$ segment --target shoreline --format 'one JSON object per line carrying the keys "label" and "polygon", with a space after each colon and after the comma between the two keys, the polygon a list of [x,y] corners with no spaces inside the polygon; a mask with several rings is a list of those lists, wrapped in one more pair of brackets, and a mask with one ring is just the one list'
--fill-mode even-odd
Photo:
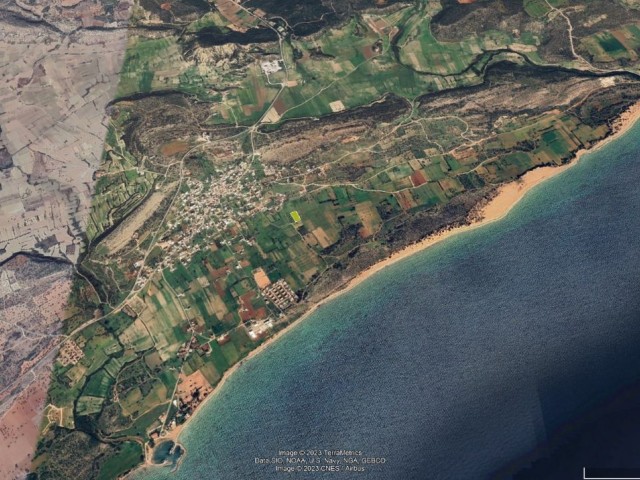
{"label": "shoreline", "polygon": [[[613,124],[613,133],[598,142],[588,149],[579,149],[569,163],[558,166],[542,166],[528,171],[518,179],[501,185],[495,191],[495,195],[479,205],[469,215],[473,218],[467,224],[439,231],[415,243],[395,252],[385,259],[378,262],[359,273],[349,281],[337,287],[334,291],[318,302],[314,304],[304,313],[290,324],[267,339],[259,346],[225,372],[221,380],[215,385],[212,393],[201,403],[188,420],[157,440],[156,444],[171,440],[182,448],[183,453],[176,467],[177,468],[187,453],[186,447],[179,443],[179,438],[184,430],[199,413],[203,409],[203,405],[216,396],[228,380],[246,361],[262,352],[301,323],[327,302],[331,301],[348,292],[385,268],[456,235],[489,225],[504,219],[519,202],[533,189],[547,180],[556,176],[577,165],[583,156],[597,151],[609,143],[626,134],[640,119],[640,101],[627,109]],[[131,473],[147,466],[160,466],[151,462],[151,450],[147,444],[145,448],[145,460],[141,466],[134,469]]]}

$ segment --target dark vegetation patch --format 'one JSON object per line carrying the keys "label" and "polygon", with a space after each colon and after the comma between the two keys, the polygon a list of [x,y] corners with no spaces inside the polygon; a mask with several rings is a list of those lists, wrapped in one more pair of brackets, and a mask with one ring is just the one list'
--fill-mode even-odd
{"label": "dark vegetation patch", "polygon": [[[456,23],[472,21],[474,16],[479,12],[482,16],[493,17],[493,21],[501,21],[506,16],[511,16],[523,12],[522,4],[522,0],[479,0],[473,3],[463,4],[459,3],[458,0],[441,0],[442,9],[433,19],[433,27],[443,27],[455,25]],[[488,11],[493,12],[493,15],[487,15]]]}
{"label": "dark vegetation patch", "polygon": [[540,55],[547,63],[558,63],[570,61],[575,59],[571,51],[569,39],[568,28],[566,21],[563,17],[558,16],[546,24],[541,44],[537,50]]}
{"label": "dark vegetation patch", "polygon": [[216,27],[211,26],[203,28],[193,35],[191,40],[184,43],[187,50],[191,47],[196,44],[201,47],[208,47],[232,43],[242,45],[269,43],[277,41],[278,37],[276,31],[270,28],[262,27],[257,27],[249,29],[245,32],[233,31],[224,32]]}
{"label": "dark vegetation patch", "polygon": [[603,90],[594,93],[579,106],[572,110],[584,123],[591,126],[595,126],[603,124],[611,124],[611,119],[616,118],[638,101],[640,90],[640,82],[634,82],[613,90]]}
{"label": "dark vegetation patch", "polygon": [[249,0],[244,5],[248,7],[258,8],[266,12],[269,17],[274,18],[279,17],[285,20],[295,35],[303,36],[315,33],[324,28],[335,25],[348,18],[355,12],[371,9],[377,9],[403,3],[411,3],[400,0],[314,0],[302,2],[298,0]]}
{"label": "dark vegetation patch", "polygon": [[454,0],[443,0],[443,8],[432,20],[432,32],[439,41],[458,41],[469,36],[496,29],[506,31],[510,33],[515,29],[535,33],[540,27],[539,23],[527,15],[522,6],[522,0],[482,0],[469,4],[461,4]]}
{"label": "dark vegetation patch", "polygon": [[[4,145],[0,139],[0,170],[8,169],[13,166],[12,156],[11,155]],[[2,132],[0,128],[0,136]]]}

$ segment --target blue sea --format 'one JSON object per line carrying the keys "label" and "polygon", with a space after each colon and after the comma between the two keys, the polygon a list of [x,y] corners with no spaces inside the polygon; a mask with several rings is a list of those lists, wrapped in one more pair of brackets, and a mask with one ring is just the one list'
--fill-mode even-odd
{"label": "blue sea", "polygon": [[[579,479],[584,467],[640,467],[640,205],[640,123],[620,139],[583,158],[579,164],[534,189],[502,221],[457,236],[391,266],[326,305],[240,368],[181,435],[187,453],[176,472],[158,466],[133,475],[136,480],[185,479],[218,479],[225,480],[315,478],[374,480],[519,478],[526,479]],[[285,458],[284,450],[304,451],[303,458],[327,450],[351,450],[357,453],[333,458],[355,457],[364,471],[314,472],[276,472],[277,463],[257,463]],[[364,463],[368,457],[384,463]]]}

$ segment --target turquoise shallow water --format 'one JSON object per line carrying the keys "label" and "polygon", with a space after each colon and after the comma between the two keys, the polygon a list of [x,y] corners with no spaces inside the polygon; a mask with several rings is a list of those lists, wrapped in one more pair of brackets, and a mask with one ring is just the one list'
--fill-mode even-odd
{"label": "turquoise shallow water", "polygon": [[[627,135],[585,158],[575,167],[545,183],[529,194],[503,221],[455,237],[388,268],[322,308],[258,356],[246,362],[180,437],[188,453],[177,472],[152,467],[133,476],[139,480],[182,479],[234,479],[309,478],[370,479],[476,479],[519,475],[523,478],[581,478],[582,452],[600,466],[607,462],[640,463],[638,454],[597,457],[587,446],[563,457],[567,445],[588,441],[578,420],[640,379],[640,238],[640,125],[636,125]],[[348,449],[387,459],[384,465],[366,465],[365,472],[282,473],[272,465],[256,464],[255,458],[271,458],[281,450]],[[640,415],[627,405],[625,425],[631,426],[624,440],[640,442]],[[542,454],[550,456],[563,472],[528,464]],[[607,432],[609,443],[620,437],[617,432]],[[537,449],[536,454],[523,460],[522,456]],[[630,403],[640,405],[640,393]]]}

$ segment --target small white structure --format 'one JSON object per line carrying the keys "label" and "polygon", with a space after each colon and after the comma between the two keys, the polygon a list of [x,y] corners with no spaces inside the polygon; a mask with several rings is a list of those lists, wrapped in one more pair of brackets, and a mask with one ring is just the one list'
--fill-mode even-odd
{"label": "small white structure", "polygon": [[261,68],[263,72],[267,75],[280,71],[282,68],[281,60],[275,60],[273,61],[266,61],[261,63]]}

